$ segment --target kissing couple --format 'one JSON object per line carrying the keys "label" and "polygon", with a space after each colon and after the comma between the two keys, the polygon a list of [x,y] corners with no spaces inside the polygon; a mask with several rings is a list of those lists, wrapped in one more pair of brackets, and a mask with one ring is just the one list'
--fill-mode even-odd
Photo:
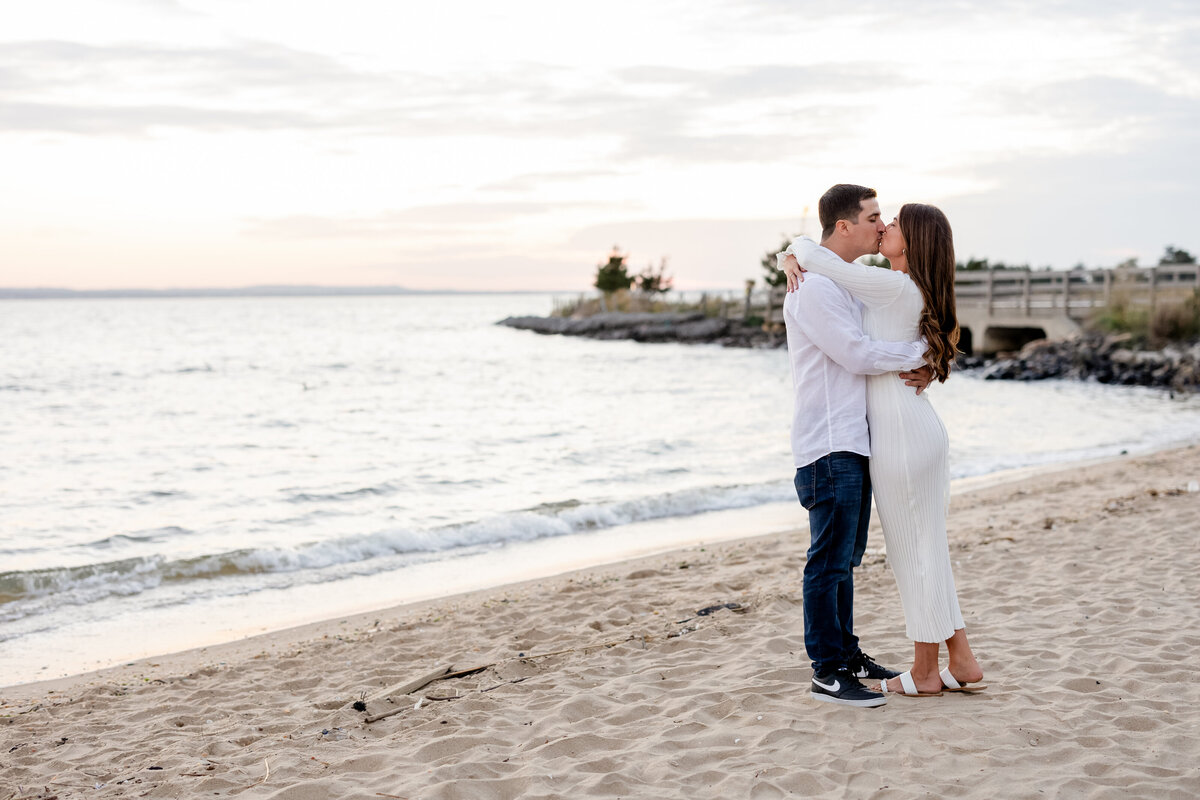
{"label": "kissing couple", "polygon": [[[798,499],[808,512],[811,540],[803,575],[804,643],[814,671],[810,692],[815,700],[859,707],[882,706],[890,692],[918,698],[981,690],[982,670],[969,644],[957,596],[946,534],[949,483],[947,431],[923,390],[934,380],[947,380],[959,337],[955,303],[955,259],[952,232],[946,216],[933,205],[905,204],[894,220],[885,226],[874,189],[838,183],[820,199],[821,243],[802,236],[776,257],[789,282],[783,310],[795,393],[791,437]],[[913,665],[902,674],[880,665],[862,650],[853,629],[853,573],[865,552],[873,493],[909,637],[914,643]],[[879,253],[890,261],[890,270],[854,262],[859,257]],[[940,668],[940,644],[946,644],[948,667]]]}

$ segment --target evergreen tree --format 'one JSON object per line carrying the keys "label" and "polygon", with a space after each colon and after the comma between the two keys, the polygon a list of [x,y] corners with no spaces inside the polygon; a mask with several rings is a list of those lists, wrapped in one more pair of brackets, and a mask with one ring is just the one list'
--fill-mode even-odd
{"label": "evergreen tree", "polygon": [[599,265],[594,285],[598,289],[606,294],[621,290],[628,290],[636,279],[628,274],[626,262],[627,256],[621,254],[618,247],[614,246],[613,250],[609,255],[607,263]]}

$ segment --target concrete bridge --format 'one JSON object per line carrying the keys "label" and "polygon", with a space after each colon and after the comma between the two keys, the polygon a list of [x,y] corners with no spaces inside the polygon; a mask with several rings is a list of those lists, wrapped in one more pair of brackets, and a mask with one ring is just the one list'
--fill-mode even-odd
{"label": "concrete bridge", "polygon": [[1200,265],[1184,264],[1141,268],[1132,267],[1107,269],[1035,272],[1018,270],[961,271],[956,274],[956,302],[961,332],[960,349],[968,354],[991,355],[1001,351],[1016,350],[1032,340],[1064,338],[1080,331],[1083,325],[1108,309],[1153,314],[1159,306],[1180,302],[1200,286]]}
{"label": "concrete bridge", "polygon": [[[1108,269],[1034,272],[1021,270],[960,271],[956,274],[956,302],[961,334],[959,349],[972,355],[993,355],[998,352],[1019,349],[1030,340],[1064,338],[1080,331],[1083,324],[1107,309],[1152,313],[1161,305],[1180,302],[1200,287],[1200,265],[1182,264]],[[767,325],[782,324],[783,289],[774,289],[767,296],[764,317]]]}

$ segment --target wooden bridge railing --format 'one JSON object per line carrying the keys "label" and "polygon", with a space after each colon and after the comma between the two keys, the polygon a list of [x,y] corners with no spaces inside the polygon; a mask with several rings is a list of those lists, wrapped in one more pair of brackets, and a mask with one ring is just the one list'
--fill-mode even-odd
{"label": "wooden bridge railing", "polygon": [[1034,272],[1014,270],[997,270],[956,273],[956,299],[959,307],[985,310],[988,315],[1023,316],[1066,316],[1076,319],[1086,318],[1096,309],[1110,306],[1117,302],[1153,310],[1160,303],[1179,299],[1200,286],[1200,265],[1160,265],[1156,267]]}

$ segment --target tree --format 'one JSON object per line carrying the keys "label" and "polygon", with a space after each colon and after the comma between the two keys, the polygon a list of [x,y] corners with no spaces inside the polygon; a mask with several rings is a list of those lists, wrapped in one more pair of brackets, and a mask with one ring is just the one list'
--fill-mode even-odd
{"label": "tree", "polygon": [[776,254],[787,249],[794,237],[785,237],[781,245],[777,249],[766,251],[761,260],[761,264],[765,273],[763,280],[769,287],[777,287],[786,285],[786,273],[778,269],[776,263]]}
{"label": "tree", "polygon": [[889,259],[877,254],[865,256],[862,260],[866,265],[890,269],[891,265]]}
{"label": "tree", "polygon": [[622,255],[615,245],[606,264],[598,265],[597,273],[594,286],[606,294],[621,290],[628,290],[636,279],[628,274],[626,263],[627,255]]}
{"label": "tree", "polygon": [[666,271],[667,265],[667,256],[661,259],[659,267],[655,270],[652,264],[648,264],[645,270],[636,277],[636,286],[640,291],[649,295],[666,293],[673,287],[673,277],[667,275]]}
{"label": "tree", "polygon": [[1196,264],[1196,258],[1187,251],[1182,249],[1178,249],[1173,246],[1167,246],[1159,262],[1160,265],[1175,264]]}

